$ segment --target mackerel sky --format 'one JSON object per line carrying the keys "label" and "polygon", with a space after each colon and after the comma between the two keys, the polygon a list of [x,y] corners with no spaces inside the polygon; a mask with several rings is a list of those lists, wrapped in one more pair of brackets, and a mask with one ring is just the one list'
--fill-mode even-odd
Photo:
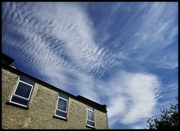
{"label": "mackerel sky", "polygon": [[20,70],[43,81],[68,92],[74,95],[81,95],[96,102],[107,105],[109,126],[110,129],[140,129],[147,128],[146,124],[146,120],[153,115],[159,113],[161,109],[169,107],[169,103],[176,103],[178,94],[178,2],[2,2],[2,53],[3,53],[15,59],[14,65]]}

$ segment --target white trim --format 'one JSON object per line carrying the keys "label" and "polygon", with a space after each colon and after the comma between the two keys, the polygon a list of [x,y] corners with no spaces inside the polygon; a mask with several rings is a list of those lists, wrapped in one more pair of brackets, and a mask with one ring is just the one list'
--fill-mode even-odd
{"label": "white trim", "polygon": [[30,84],[19,79],[19,81],[30,86],[34,86]]}
{"label": "white trim", "polygon": [[8,102],[21,106],[26,107],[28,106],[21,104],[11,101]]}
{"label": "white trim", "polygon": [[94,126],[87,124],[87,126],[94,128],[96,126]]}
{"label": "white trim", "polygon": [[[87,115],[86,125],[93,128],[95,127],[95,123],[94,118],[95,120],[94,113],[94,108],[90,107],[93,109],[89,109],[88,107],[90,106],[87,106]],[[93,121],[89,119],[88,118],[88,111],[91,111],[93,114]],[[94,126],[88,124],[88,121],[92,122],[94,125]]]}
{"label": "white trim", "polygon": [[67,111],[59,110],[61,109],[55,109],[62,112],[67,113]]}
{"label": "white trim", "polygon": [[66,111],[64,111],[58,108],[58,106],[57,104],[57,109],[66,113],[67,111],[67,107],[68,101],[64,99],[63,99],[60,97],[58,97],[58,103],[59,105],[59,99],[65,100],[66,102]]}
{"label": "white trim", "polygon": [[[60,96],[59,95],[58,93],[58,100],[56,105],[55,116],[60,118],[67,119],[68,105],[68,98],[66,99]],[[58,109],[59,99],[61,99],[67,102],[66,105],[66,111],[64,111],[60,109]],[[60,111],[61,112],[66,113],[66,117],[60,116],[56,114],[56,111]]]}
{"label": "white trim", "polygon": [[[94,122],[94,111],[90,110],[87,110],[87,120],[89,120],[93,122]],[[88,118],[88,111],[92,112],[93,116],[93,121],[89,119]]]}
{"label": "white trim", "polygon": [[[27,85],[31,87],[31,89],[29,95],[27,99],[29,100],[32,92],[33,86],[33,85],[27,83],[20,80],[19,81],[18,86],[20,82]],[[17,88],[16,89],[17,91]],[[15,92],[16,92],[16,91],[15,90]],[[15,93],[14,92],[14,94],[15,94]],[[16,95],[17,95],[17,94],[16,93]],[[21,95],[21,97],[22,97],[22,96]],[[24,96],[24,98],[25,98],[25,97]]]}
{"label": "white trim", "polygon": [[18,97],[22,99],[29,100],[29,99],[16,94],[12,95]]}
{"label": "white trim", "polygon": [[14,90],[14,95],[18,96],[23,99],[24,98],[26,98],[17,94],[16,93],[17,89],[19,85],[19,83],[22,83],[29,86],[31,89],[29,93],[29,94],[28,98],[25,99],[29,100],[32,92],[33,86],[34,85],[27,84],[27,83],[20,80],[19,79],[18,84],[15,91]]}
{"label": "white trim", "polygon": [[15,90],[14,90],[12,95],[14,95],[16,91],[19,84],[20,77],[19,77],[16,85]]}
{"label": "white trim", "polygon": [[55,114],[55,116],[66,120],[68,118],[60,116]]}
{"label": "white trim", "polygon": [[66,101],[68,101],[68,100],[60,96],[57,96],[60,98]]}
{"label": "white trim", "polygon": [[89,119],[87,119],[88,120],[86,121],[95,122]]}
{"label": "white trim", "polygon": [[[14,95],[18,96],[23,99],[24,98],[28,100],[30,99],[30,97],[32,90],[33,86],[25,83],[21,81],[19,81],[19,82],[14,93]],[[16,93],[18,87],[20,83],[22,83],[29,86],[31,88],[29,93],[28,98],[21,96],[17,94]]]}
{"label": "white trim", "polygon": [[32,87],[29,94],[28,100],[30,100],[31,95],[34,87],[32,85]]}
{"label": "white trim", "polygon": [[12,98],[15,93],[16,90],[19,83],[19,81],[20,77],[19,77],[14,90],[13,91],[12,95],[11,95],[9,103],[10,101],[11,103]]}
{"label": "white trim", "polygon": [[[30,84],[19,79],[21,78],[19,77],[14,90],[12,94],[9,102],[12,103],[25,107],[29,106],[28,105],[28,103],[30,99],[32,93],[33,87],[34,86]],[[28,98],[26,98],[17,94],[16,93],[18,87],[20,83],[20,82],[29,86],[30,86],[31,90],[30,90]],[[13,96],[15,96],[21,99],[26,100],[27,100],[27,105],[24,105],[17,102],[12,101]]]}

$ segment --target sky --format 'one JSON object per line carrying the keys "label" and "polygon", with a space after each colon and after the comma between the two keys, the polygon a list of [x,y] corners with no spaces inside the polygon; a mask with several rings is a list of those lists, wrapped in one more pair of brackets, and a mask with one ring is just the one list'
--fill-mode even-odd
{"label": "sky", "polygon": [[147,128],[147,119],[152,116],[160,112],[160,109],[168,108],[170,104],[178,103],[175,97],[178,97],[178,2],[2,2],[2,53],[3,53],[15,59],[14,65],[20,70],[34,77],[39,79],[76,96],[80,95],[99,103],[107,105],[109,129],[142,129]]}

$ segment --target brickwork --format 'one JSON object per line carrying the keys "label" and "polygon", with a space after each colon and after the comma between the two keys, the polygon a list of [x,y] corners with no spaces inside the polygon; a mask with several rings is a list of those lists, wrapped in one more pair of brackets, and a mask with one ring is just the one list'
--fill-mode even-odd
{"label": "brickwork", "polygon": [[[87,106],[86,104],[79,101],[70,96],[69,95],[68,109],[67,120],[63,120],[58,118],[53,117],[55,113],[57,101],[58,101],[58,96],[59,92],[43,86],[39,83],[35,83],[28,109],[23,109],[12,105],[6,104],[9,101],[17,83],[18,79],[19,76],[7,70],[3,69],[2,70],[2,128],[7,129],[92,129],[88,127],[86,127],[86,120],[87,112],[86,110]],[[95,129],[107,129],[108,127],[107,113],[105,113],[96,109],[94,110],[95,116]]]}

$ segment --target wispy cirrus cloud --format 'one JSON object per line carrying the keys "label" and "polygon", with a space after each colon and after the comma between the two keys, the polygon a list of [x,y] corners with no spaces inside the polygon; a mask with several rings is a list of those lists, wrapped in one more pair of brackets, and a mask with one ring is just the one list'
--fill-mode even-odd
{"label": "wispy cirrus cloud", "polygon": [[[103,15],[104,12],[99,11],[100,16],[103,16],[103,19],[98,19],[94,21],[94,25],[97,30],[96,32],[99,33],[101,39],[100,40],[102,45],[112,51],[118,56],[119,54],[123,54],[135,64],[148,64],[157,67],[161,66],[161,68],[171,68],[177,67],[177,52],[178,20],[178,4],[175,2],[170,3],[162,2],[142,2],[138,3],[132,2],[131,3],[127,2],[121,2],[117,3],[112,3],[107,6],[104,2],[104,6],[107,7],[108,12],[106,13],[109,15]],[[171,56],[171,52],[165,52],[170,45],[173,51],[174,50],[173,56]],[[88,12],[93,12],[94,7]],[[103,7],[103,3],[99,5]],[[109,8],[112,6],[114,8]]]}
{"label": "wispy cirrus cloud", "polygon": [[[4,2],[3,5],[3,33],[3,47],[4,51],[8,54],[13,54],[14,50],[20,52],[16,54],[17,60],[21,61],[21,66],[24,66],[23,62],[27,63],[25,71],[31,73],[38,73],[41,79],[58,87],[67,90],[75,90],[76,94],[86,94],[88,98],[98,101],[97,92],[96,94],[93,88],[94,82],[94,77],[101,76],[106,72],[105,68],[108,69],[112,68],[118,64],[115,57],[108,54],[108,50],[99,47],[94,41],[94,33],[91,27],[91,22],[87,16],[84,10],[76,3],[67,3],[63,2],[53,3],[31,3],[15,2],[9,3]],[[7,10],[8,8],[13,8],[9,13]],[[10,25],[6,26],[8,22]],[[72,87],[68,86],[72,85]],[[88,92],[87,94],[84,92]]]}
{"label": "wispy cirrus cloud", "polygon": [[[103,103],[108,105],[108,113],[110,128],[115,124],[121,123],[125,125],[131,125],[132,128],[141,128],[144,120],[148,117],[152,115],[158,102],[165,97],[163,93],[167,93],[167,90],[162,91],[163,82],[156,73],[149,71],[149,68],[154,69],[160,68],[173,69],[178,67],[177,60],[177,26],[177,3],[146,2],[138,3],[131,2],[107,3],[91,3],[39,2],[4,2],[2,5],[2,46],[3,52],[14,58],[19,67],[24,67],[19,69],[33,75],[57,87],[74,94],[75,95],[79,94],[97,102]],[[176,85],[167,86],[174,92],[177,90]],[[138,121],[142,122],[139,125]]]}

